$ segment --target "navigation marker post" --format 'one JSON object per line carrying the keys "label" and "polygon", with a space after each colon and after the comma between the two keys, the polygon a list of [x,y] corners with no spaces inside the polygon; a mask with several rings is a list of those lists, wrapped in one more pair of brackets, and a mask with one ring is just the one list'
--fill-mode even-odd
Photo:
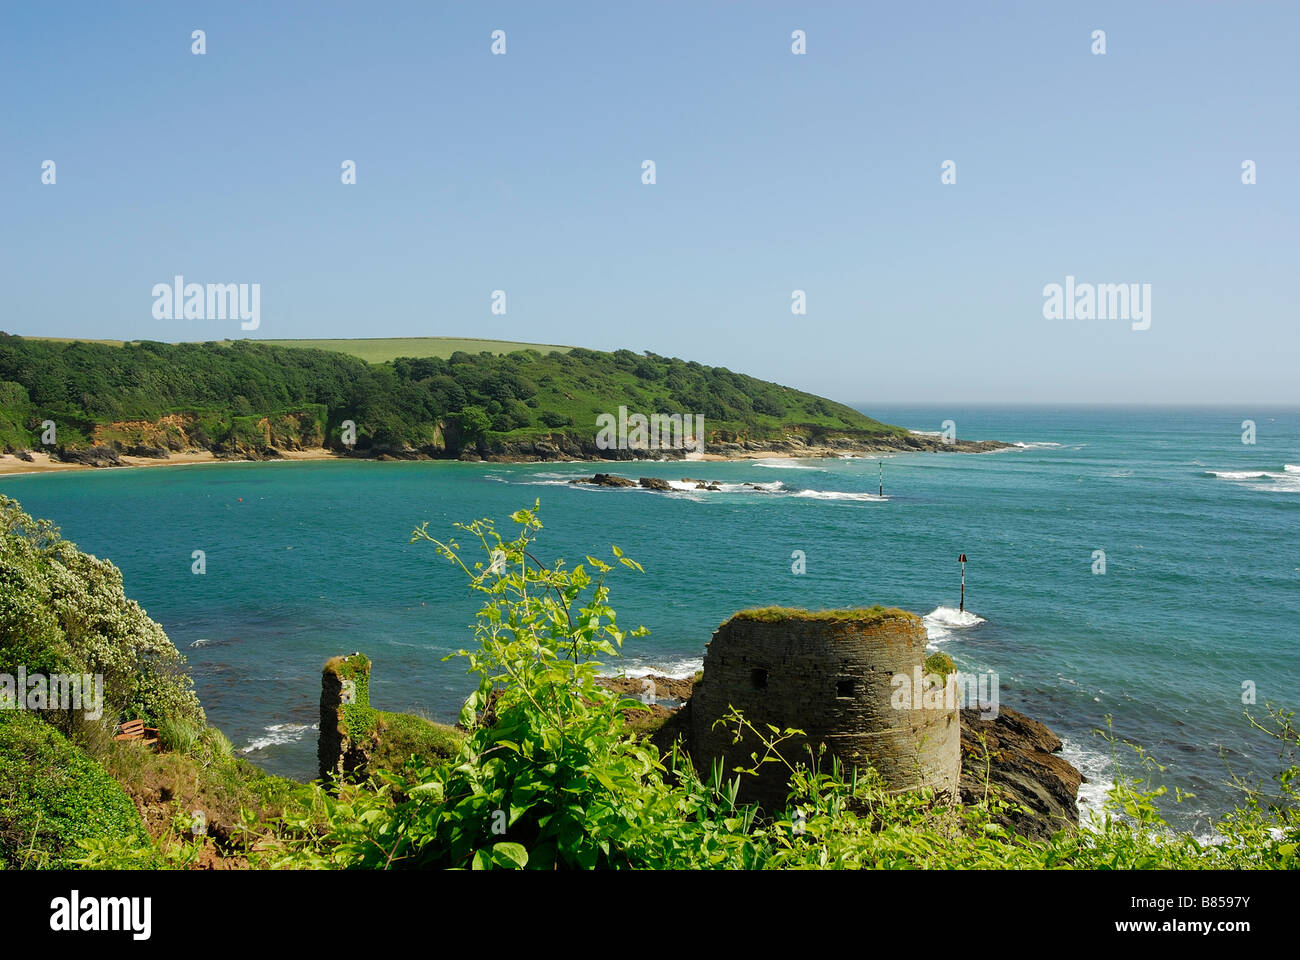
{"label": "navigation marker post", "polygon": [[879,484],[878,495],[883,497],[883,461],[878,461],[879,473]]}
{"label": "navigation marker post", "polygon": [[967,556],[963,553],[959,557],[959,561],[961,565],[961,595],[959,608],[959,612],[964,612],[965,573],[965,565],[967,561]]}

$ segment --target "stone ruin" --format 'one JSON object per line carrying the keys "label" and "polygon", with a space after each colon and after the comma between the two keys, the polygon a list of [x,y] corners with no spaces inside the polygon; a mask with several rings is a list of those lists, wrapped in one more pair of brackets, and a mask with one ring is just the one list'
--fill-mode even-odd
{"label": "stone ruin", "polygon": [[[737,613],[716,631],[706,650],[702,680],[697,683],[682,724],[695,763],[706,775],[714,759],[722,759],[728,776],[736,766],[752,766],[751,753],[764,750],[752,733],[734,744],[734,726],[715,725],[734,706],[760,730],[768,724],[802,730],[807,735],[782,742],[780,751],[789,763],[809,762],[808,746],[827,745],[822,770],[828,770],[832,754],[850,765],[870,761],[894,792],[926,787],[955,798],[961,774],[960,719],[956,705],[899,709],[892,705],[895,675],[923,675],[927,634],[919,616],[900,610],[875,607],[869,609],[813,612],[775,608]],[[779,808],[788,796],[788,768],[777,762],[761,765],[759,777],[742,777],[740,799]]]}
{"label": "stone ruin", "polygon": [[370,660],[359,653],[331,658],[323,668],[317,753],[319,774],[322,780],[331,782],[366,766],[374,741],[377,715],[369,703]]}

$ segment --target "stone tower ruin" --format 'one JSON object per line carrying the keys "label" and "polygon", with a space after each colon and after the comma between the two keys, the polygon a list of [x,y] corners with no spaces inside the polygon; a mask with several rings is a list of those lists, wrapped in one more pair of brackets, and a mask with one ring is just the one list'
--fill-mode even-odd
{"label": "stone tower ruin", "polygon": [[[808,737],[784,741],[780,751],[790,763],[809,762],[807,744],[827,746],[822,769],[828,769],[831,754],[851,765],[869,761],[894,791],[927,787],[955,797],[960,775],[960,721],[956,706],[896,708],[894,676],[918,677],[923,674],[927,635],[920,617],[902,610],[875,607],[868,609],[813,612],[778,608],[739,612],[717,630],[707,648],[702,678],[690,700],[689,735],[694,762],[705,773],[714,759],[722,758],[728,776],[737,765],[752,766],[750,754],[762,747],[752,736],[733,744],[734,728],[713,725],[735,706],[760,730],[767,724],[804,730]],[[788,770],[780,763],[762,765],[759,777],[742,777],[741,799],[779,810],[788,796]]]}

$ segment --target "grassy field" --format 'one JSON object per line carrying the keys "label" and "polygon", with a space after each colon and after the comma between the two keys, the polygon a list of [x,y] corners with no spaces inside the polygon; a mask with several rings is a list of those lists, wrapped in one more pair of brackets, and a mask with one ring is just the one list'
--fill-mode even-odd
{"label": "grassy field", "polygon": [[[381,363],[400,357],[422,358],[427,357],[449,358],[453,353],[460,351],[475,354],[486,351],[498,355],[520,350],[533,349],[545,354],[553,352],[568,353],[572,346],[507,341],[488,339],[470,339],[446,337],[420,337],[414,338],[328,339],[260,339],[255,342],[286,347],[319,349],[351,355],[370,363]],[[75,338],[45,337],[29,337],[28,339],[67,343],[74,342]],[[82,341],[120,347],[125,342],[118,340],[88,340]]]}
{"label": "grassy field", "polygon": [[116,347],[120,347],[124,345],[125,341],[117,340],[93,339],[58,337],[24,336],[25,339],[37,341],[44,341],[58,343],[75,343],[80,342],[87,343],[91,343]]}
{"label": "grassy field", "polygon": [[436,357],[445,359],[459,351],[476,354],[484,351],[499,355],[519,350],[534,349],[544,354],[554,352],[567,353],[573,347],[561,345],[540,344],[487,339],[468,339],[445,337],[421,337],[413,338],[339,339],[307,339],[261,340],[257,342],[287,347],[320,349],[348,354],[371,363],[380,363],[400,357]]}

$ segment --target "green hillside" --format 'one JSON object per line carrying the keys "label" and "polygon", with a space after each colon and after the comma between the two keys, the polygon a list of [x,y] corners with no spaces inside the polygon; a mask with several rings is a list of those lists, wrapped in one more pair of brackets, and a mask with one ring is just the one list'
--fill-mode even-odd
{"label": "green hillside", "polygon": [[[858,440],[900,437],[906,433],[825,398],[700,363],[622,350],[610,353],[577,348],[501,350],[516,345],[498,341],[307,341],[288,346],[251,340],[171,344],[146,341],[113,344],[0,336],[0,445],[10,451],[37,447],[44,420],[56,423],[58,446],[75,449],[96,443],[168,451],[198,447],[232,455],[255,453],[260,448],[343,447],[345,420],[356,424],[356,450],[417,451],[429,456],[506,455],[523,445],[546,444],[570,455],[593,455],[598,416],[627,408],[630,413],[702,415],[710,442],[761,441],[795,435],[809,442],[833,435]],[[361,354],[383,343],[391,353],[403,344],[429,351],[460,343],[497,348],[369,362],[348,353],[355,342]]]}

